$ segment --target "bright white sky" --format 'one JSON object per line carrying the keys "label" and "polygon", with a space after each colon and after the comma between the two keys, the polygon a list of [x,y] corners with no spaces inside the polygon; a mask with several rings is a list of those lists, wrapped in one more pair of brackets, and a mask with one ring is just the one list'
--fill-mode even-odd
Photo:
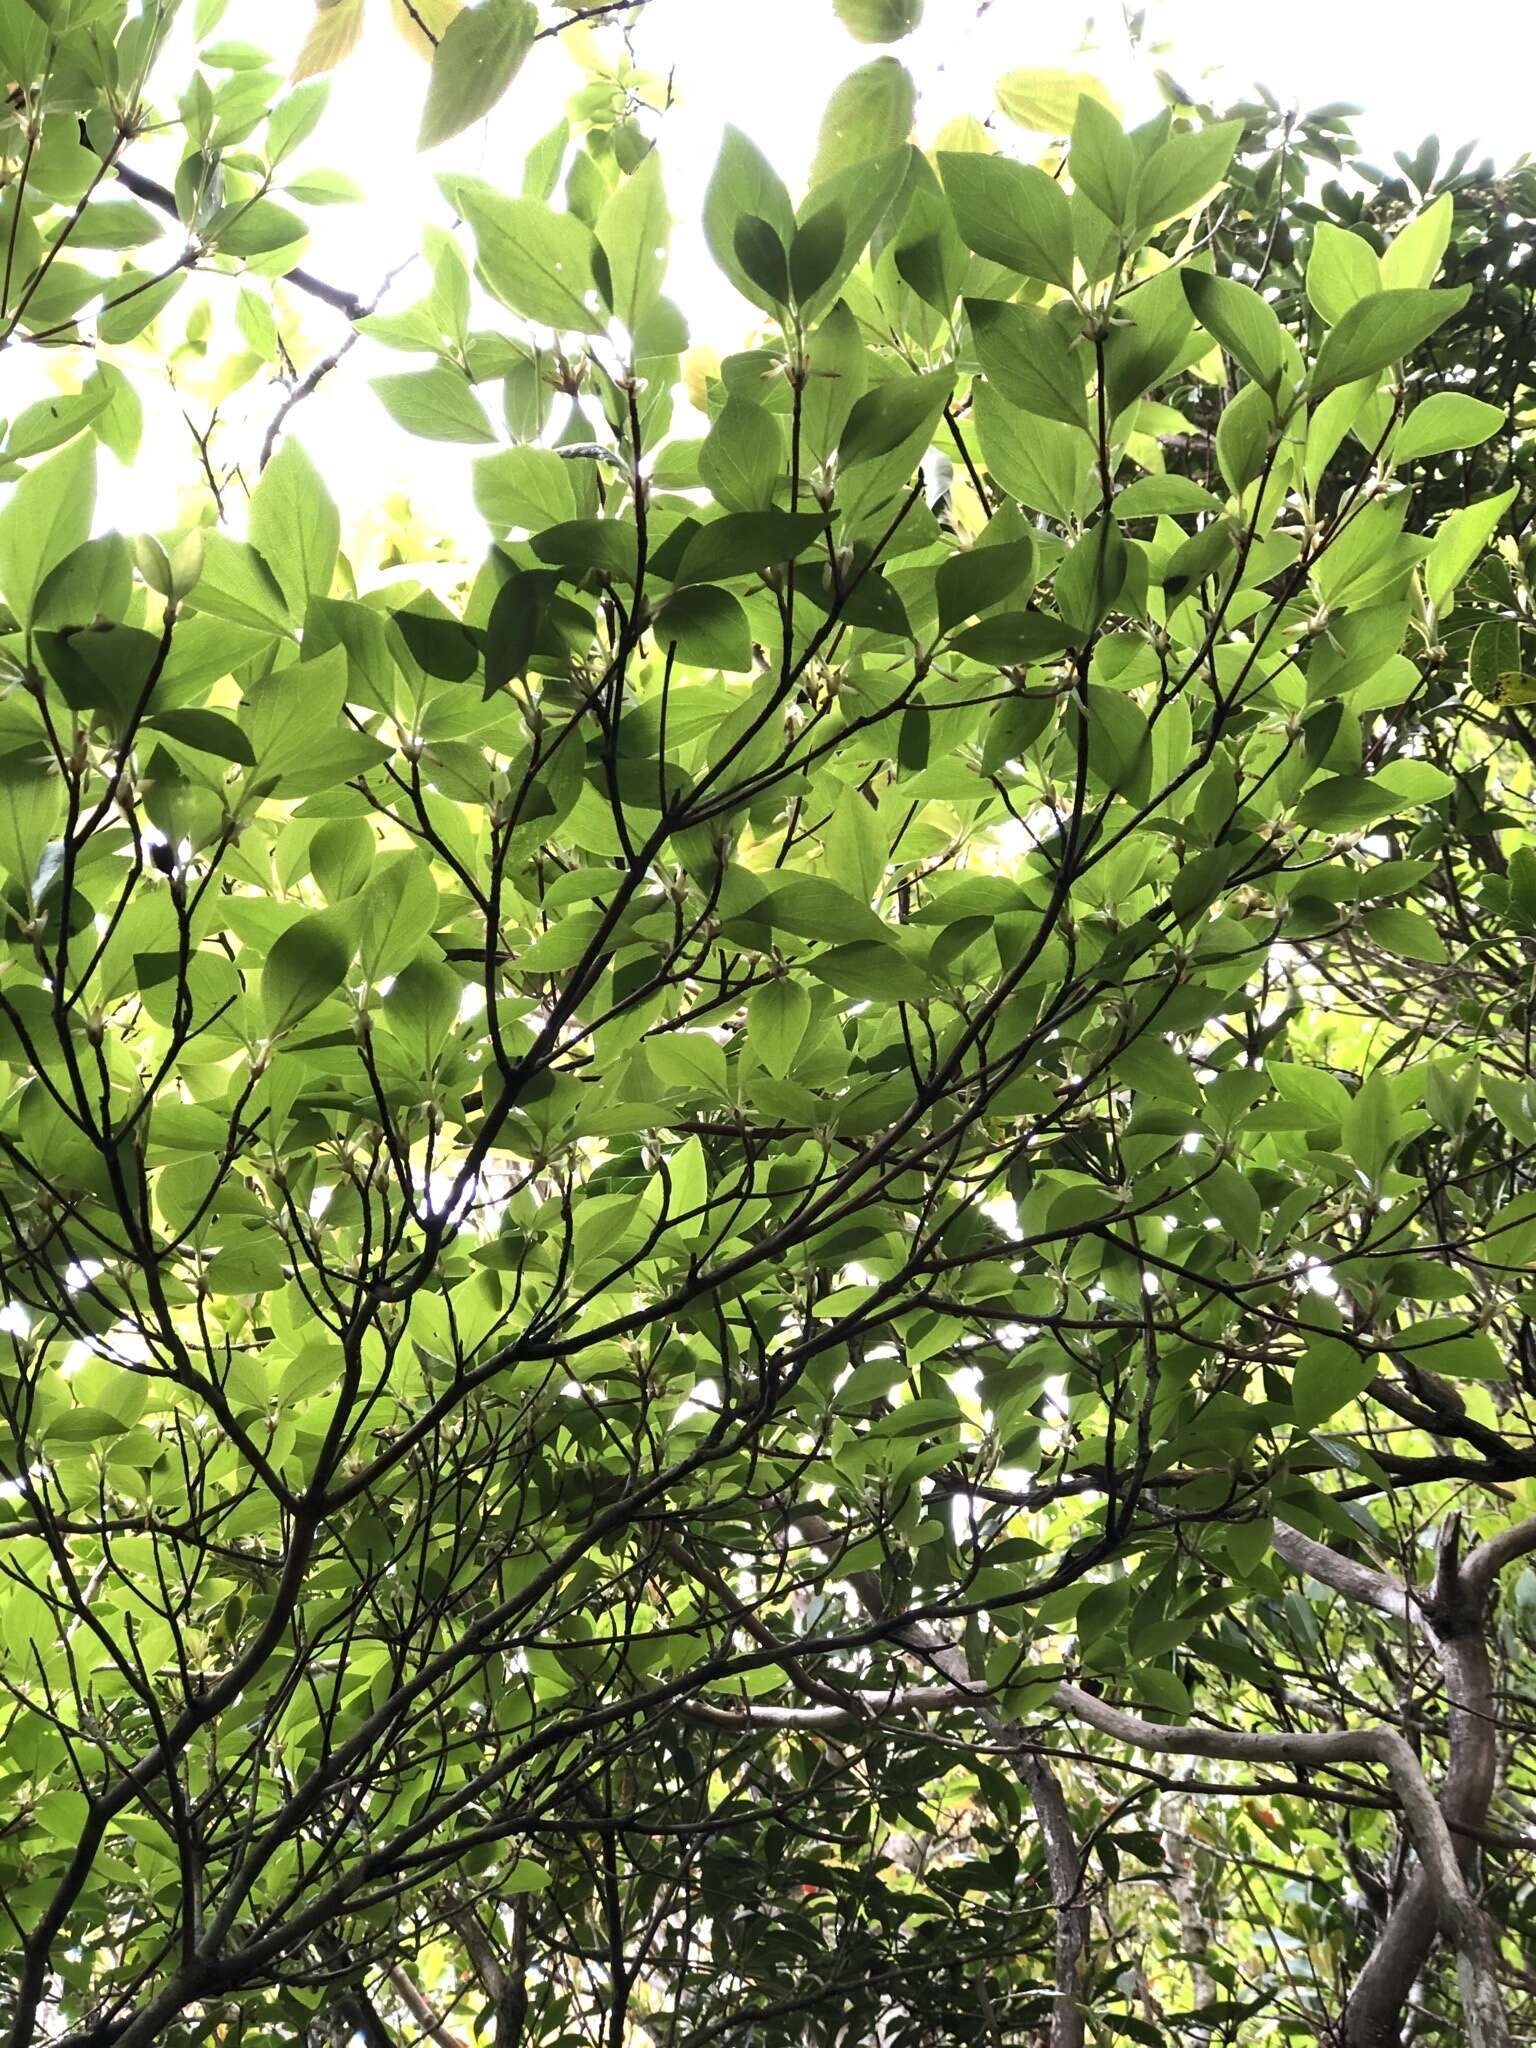
{"label": "bright white sky", "polygon": [[[1536,8],[1521,0],[1282,0],[1150,0],[1142,53],[1132,54],[1118,6],[1097,9],[1097,23],[1072,0],[928,0],[921,29],[895,48],[918,82],[918,140],[926,142],[955,113],[989,114],[993,79],[1011,67],[1059,65],[1098,72],[1134,119],[1155,110],[1154,64],[1220,99],[1262,80],[1282,99],[1306,106],[1346,99],[1366,108],[1355,127],[1366,152],[1384,157],[1436,131],[1449,151],[1473,136],[1502,164],[1535,146]],[[652,0],[631,36],[642,67],[675,77],[675,102],[659,126],[668,193],[676,221],[671,292],[691,316],[695,338],[729,350],[749,334],[753,314],[714,273],[697,233],[697,212],[725,118],[749,130],[796,189],[810,161],[821,111],[838,80],[877,52],[845,35],[826,0]],[[370,0],[364,42],[335,75],[331,108],[300,162],[346,168],[370,193],[366,206],[319,209],[309,267],[366,295],[418,242],[422,222],[451,217],[432,180],[441,169],[473,169],[515,191],[525,150],[555,119],[579,76],[558,43],[540,45],[492,119],[420,159],[413,148],[426,71],[387,25],[385,0]],[[393,427],[366,386],[367,375],[426,363],[363,343],[294,422],[353,519],[402,487],[429,523],[463,538],[477,553],[480,535],[466,487],[472,451],[413,441]],[[231,0],[218,36],[247,37],[290,61],[310,20],[310,0]],[[133,506],[103,478],[109,515],[132,526],[174,518],[174,488],[189,478],[179,447],[160,477],[135,476]],[[269,418],[282,394],[262,387],[251,393],[253,421]],[[340,318],[311,307],[312,334],[329,339]],[[419,287],[408,273],[394,288],[389,304],[405,305]],[[1000,139],[1032,143],[999,118]],[[228,457],[252,451],[232,439]]]}

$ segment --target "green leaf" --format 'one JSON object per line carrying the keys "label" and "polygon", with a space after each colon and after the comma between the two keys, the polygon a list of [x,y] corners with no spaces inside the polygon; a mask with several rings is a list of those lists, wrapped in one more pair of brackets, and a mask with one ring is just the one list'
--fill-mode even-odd
{"label": "green leaf", "polygon": [[1021,667],[1060,654],[1084,637],[1078,630],[1052,614],[1041,611],[1010,611],[998,614],[955,635],[951,643],[955,651],[983,663]]}
{"label": "green leaf", "polygon": [[1412,289],[1430,287],[1445,254],[1453,224],[1455,202],[1449,191],[1440,194],[1430,206],[1399,229],[1381,259],[1382,284],[1390,289]]}
{"label": "green leaf", "polygon": [[700,1139],[692,1135],[666,1160],[666,1177],[664,1185],[665,1213],[670,1220],[698,1228],[697,1213],[708,1199],[708,1166]]}
{"label": "green leaf", "polygon": [[1508,1377],[1508,1366],[1500,1348],[1488,1333],[1478,1329],[1464,1317],[1450,1315],[1427,1319],[1391,1336],[1391,1349],[1402,1354],[1415,1368],[1448,1378],[1487,1381],[1502,1380]]}
{"label": "green leaf", "polygon": [[575,518],[576,502],[570,479],[570,466],[554,449],[518,446],[478,458],[473,465],[473,490],[475,505],[492,530],[502,535],[514,528],[533,533]]}
{"label": "green leaf", "polygon": [[293,617],[301,617],[311,598],[327,596],[337,560],[340,534],[339,514],[318,471],[297,441],[288,438],[267,465],[249,503],[248,536],[275,577]]}
{"label": "green leaf", "polygon": [[322,79],[297,86],[273,105],[267,121],[266,142],[267,160],[274,168],[313,133],[328,103],[329,84]]}
{"label": "green leaf", "polygon": [[952,554],[937,568],[936,583],[940,632],[947,633],[966,620],[1015,594],[1028,593],[1034,585],[1036,552],[1033,540],[1027,536],[995,545],[981,545]]}
{"label": "green leaf", "polygon": [[733,246],[739,271],[763,297],[763,302],[774,309],[787,304],[791,295],[788,255],[784,242],[770,223],[757,215],[745,214],[735,223]]}
{"label": "green leaf", "polygon": [[289,180],[282,188],[287,195],[311,205],[354,204],[362,202],[367,197],[362,187],[354,180],[338,170],[320,169]]}
{"label": "green leaf", "polygon": [[595,295],[593,260],[596,244],[592,231],[572,214],[558,213],[535,199],[506,197],[478,179],[460,177],[448,181],[449,194],[474,232],[480,271],[489,289],[512,310],[561,332],[600,333],[606,323],[591,303]]}
{"label": "green leaf", "polygon": [[1466,304],[1472,287],[1464,286],[1451,291],[1416,289],[1389,290],[1373,293],[1351,305],[1325,339],[1315,361],[1309,382],[1313,399],[1357,379],[1374,375],[1406,357]]}
{"label": "green leaf", "polygon": [[450,21],[433,54],[431,71],[417,142],[418,149],[429,149],[486,116],[502,97],[520,69],[537,32],[538,16],[530,0],[481,0],[479,5],[466,7]]}
{"label": "green leaf", "polygon": [[705,194],[703,219],[706,242],[717,265],[744,296],[769,312],[780,302],[748,274],[737,255],[736,237],[739,224],[749,216],[765,222],[782,249],[787,251],[795,231],[794,211],[787,189],[757,147],[740,130],[728,125],[724,132],[721,149]]}
{"label": "green leaf", "polygon": [[811,940],[887,942],[895,936],[870,907],[827,878],[797,875],[782,883],[768,898],[759,913],[775,927]]}
{"label": "green leaf", "polygon": [[133,200],[100,200],[89,205],[69,237],[74,247],[116,249],[135,247],[160,238],[164,221]]}
{"label": "green leaf", "polygon": [[1018,412],[984,381],[973,390],[973,407],[984,460],[992,479],[1010,496],[1062,523],[1076,516],[1079,496],[1094,460],[1091,439],[1079,429]]}
{"label": "green leaf", "polygon": [[255,766],[256,758],[250,739],[233,720],[221,713],[203,708],[186,708],[153,714],[145,721],[149,728],[167,735],[193,749],[244,765]]}
{"label": "green leaf", "polygon": [[473,676],[478,666],[479,652],[476,640],[456,619],[440,617],[431,612],[407,608],[392,611],[391,617],[410,656],[426,675],[446,680],[463,682]]}
{"label": "green leaf", "polygon": [[526,155],[522,195],[547,202],[553,195],[570,141],[570,126],[568,118],[562,117],[549,132],[542,137]]}
{"label": "green leaf", "polygon": [[423,371],[388,374],[370,379],[371,386],[395,422],[407,432],[431,440],[469,444],[493,441],[497,435],[484,408],[461,372],[442,364]]}
{"label": "green leaf", "polygon": [[8,463],[24,461],[61,445],[95,422],[110,402],[113,389],[99,371],[77,394],[49,396],[23,408],[12,420],[4,439],[4,458]]}
{"label": "green leaf", "polygon": [[660,645],[675,644],[680,658],[686,663],[738,672],[748,671],[753,665],[752,638],[746,614],[737,598],[726,591],[707,584],[696,584],[677,590],[659,606],[653,627]]}
{"label": "green leaf", "polygon": [[1256,382],[1244,386],[1223,409],[1217,428],[1217,458],[1222,477],[1235,498],[1262,472],[1273,440],[1276,423],[1275,408],[1267,392]]}
{"label": "green leaf", "polygon": [[97,338],[115,347],[138,337],[158,316],[183,287],[187,277],[186,268],[179,267],[166,276],[140,271],[127,271],[116,279],[103,299],[102,309],[96,321]]}
{"label": "green leaf", "polygon": [[416,956],[433,929],[439,913],[439,898],[428,861],[413,851],[402,851],[376,859],[372,874],[362,894],[359,909],[359,958],[365,978],[372,983],[398,971]]}
{"label": "green leaf", "polygon": [[840,300],[814,330],[808,345],[809,378],[802,398],[802,443],[818,462],[832,453],[853,406],[865,387],[868,356],[856,321],[845,303]]}
{"label": "green leaf", "polygon": [[1437,392],[1416,405],[1401,425],[1392,448],[1393,467],[1401,467],[1409,462],[1445,452],[1474,447],[1487,441],[1505,425],[1507,416],[1503,409],[1461,392]]}
{"label": "green leaf", "polygon": [[652,1039],[647,1049],[647,1056],[653,1068],[665,1081],[683,1088],[691,1097],[703,1093],[719,1099],[729,1099],[730,1094],[724,1049],[706,1031],[686,1031],[660,1035]]}
{"label": "green leaf", "polygon": [[981,367],[994,387],[1011,402],[1031,414],[1087,429],[1088,413],[1085,385],[1086,356],[1073,353],[1063,329],[1051,316],[1033,307],[969,298],[965,302]]}
{"label": "green leaf", "polygon": [[1291,1389],[1292,1408],[1297,1428],[1311,1432],[1360,1397],[1379,1370],[1379,1359],[1372,1353],[1362,1354],[1339,1339],[1311,1337],[1293,1375]]}
{"label": "green leaf", "polygon": [[1378,787],[1384,786],[1391,790],[1400,804],[1416,806],[1438,801],[1450,794],[1455,785],[1451,777],[1433,764],[1419,759],[1402,759],[1387,764],[1373,779]]}
{"label": "green leaf", "polygon": [[291,1028],[341,985],[351,964],[353,947],[344,927],[333,912],[319,912],[299,920],[282,932],[269,950],[261,972],[261,995],[267,1036],[275,1038]]}
{"label": "green leaf", "polygon": [[229,205],[219,210],[203,229],[203,238],[222,254],[244,258],[264,256],[299,243],[308,236],[307,225],[299,215],[269,199],[260,198]]}
{"label": "green leaf", "polygon": [[810,176],[813,188],[844,168],[880,157],[900,147],[909,139],[917,96],[911,76],[894,57],[881,57],[851,74],[835,89],[822,120]]}
{"label": "green leaf", "polygon": [[524,676],[547,615],[550,587],[554,579],[541,572],[511,571],[496,597],[485,629],[485,694],[487,698],[510,680]]}
{"label": "green leaf", "polygon": [[[904,146],[875,161],[851,165],[823,181],[806,195],[797,225],[787,245],[791,251],[791,286],[805,320],[813,320],[829,306],[906,187],[913,160],[910,150]],[[831,269],[819,282],[812,282],[830,257]],[[839,244],[834,258],[833,241]]]}
{"label": "green leaf", "polygon": [[841,207],[834,203],[821,206],[797,226],[789,254],[788,268],[790,290],[795,304],[804,306],[827,285],[842,262],[848,243],[848,223]]}
{"label": "green leaf", "polygon": [[1145,1665],[1138,1668],[1130,1682],[1131,1694],[1142,1704],[1151,1707],[1159,1717],[1181,1723],[1188,1720],[1193,1712],[1193,1702],[1188,1688],[1176,1672],[1160,1666]]}
{"label": "green leaf", "polygon": [[659,157],[653,149],[604,205],[595,224],[595,239],[607,263],[606,303],[633,337],[658,300],[665,269],[671,223],[664,191]]}
{"label": "green leaf", "polygon": [[1081,535],[1055,573],[1054,595],[1064,621],[1085,638],[1114,606],[1124,586],[1130,558],[1116,521],[1103,517]]}
{"label": "green leaf", "polygon": [[838,462],[841,470],[879,458],[922,436],[926,442],[941,416],[954,384],[951,371],[896,376],[866,392],[854,405],[838,445]]}
{"label": "green leaf", "polygon": [[1311,306],[1328,325],[1336,325],[1350,307],[1381,290],[1381,268],[1376,254],[1363,237],[1322,220],[1315,229],[1306,274],[1306,293]]}
{"label": "green leaf", "polygon": [[851,793],[843,800],[838,802],[821,835],[827,870],[866,903],[878,893],[885,875],[889,851],[887,835],[880,822],[878,808]]}
{"label": "green leaf", "polygon": [[922,969],[891,946],[872,942],[858,942],[834,946],[809,961],[810,971],[844,993],[861,1000],[888,1002],[920,1001],[935,995],[935,986]]}
{"label": "green leaf", "polygon": [[37,634],[36,646],[66,702],[75,710],[105,713],[108,724],[119,731],[125,728],[159,659],[159,636],[114,623],[85,632]]}
{"label": "green leaf", "polygon": [[101,381],[107,392],[107,402],[93,422],[95,434],[124,466],[131,464],[138,453],[142,436],[143,408],[139,393],[127,376],[116,365],[100,362],[93,374],[92,382]]}
{"label": "green leaf", "polygon": [[1462,507],[1447,516],[1438,529],[1424,570],[1427,596],[1437,611],[1445,611],[1454,591],[1486,549],[1502,517],[1514,501],[1518,486],[1514,486],[1476,503]]}
{"label": "green leaf", "polygon": [[1074,276],[1071,208],[1066,194],[1058,183],[1035,166],[970,151],[938,154],[938,166],[961,238],[975,253],[1028,277],[1039,278],[1071,290]]}
{"label": "green leaf", "polygon": [[715,581],[739,576],[796,559],[817,540],[827,524],[823,516],[772,511],[724,515],[703,527],[688,540],[676,575],[679,584]]}
{"label": "green leaf", "polygon": [[117,534],[106,534],[75,549],[46,576],[34,602],[34,625],[59,627],[89,625],[96,619],[119,619],[130,602],[132,583],[132,557],[126,542]]}
{"label": "green leaf", "polygon": [[1243,124],[1239,121],[1228,121],[1172,137],[1155,150],[1141,171],[1137,189],[1136,221],[1139,233],[1146,234],[1193,211],[1197,205],[1219,187],[1227,173]]}
{"label": "green leaf", "polygon": [[769,981],[753,991],[747,1005],[747,1029],[749,1045],[771,1074],[782,1081],[790,1075],[810,1018],[811,1001],[802,983],[786,977]]}
{"label": "green leaf", "polygon": [[916,29],[922,18],[924,0],[833,0],[834,12],[843,25],[858,41],[866,43],[890,43],[901,39]]}
{"label": "green leaf", "polygon": [[732,512],[760,511],[770,505],[777,485],[785,475],[786,459],[785,438],[778,419],[763,408],[732,395],[718,415],[699,453],[699,477],[723,507]]}
{"label": "green leaf", "polygon": [[638,534],[633,522],[617,519],[579,519],[558,525],[534,535],[532,546],[539,559],[576,573],[594,571],[633,583],[638,565]]}
{"label": "green leaf", "polygon": [[0,872],[14,880],[30,898],[48,846],[63,820],[65,809],[65,786],[53,763],[40,750],[18,749],[0,755]]}
{"label": "green leaf", "polygon": [[1340,1125],[1340,1149],[1360,1176],[1374,1188],[1380,1179],[1403,1137],[1402,1117],[1389,1074],[1379,1069],[1372,1071],[1356,1092]]}
{"label": "green leaf", "polygon": [[1356,831],[1387,817],[1442,799],[1454,787],[1450,777],[1427,762],[1409,760],[1390,763],[1373,777],[1341,776],[1328,778],[1306,790],[1297,802],[1294,814],[1299,825],[1336,832]]}
{"label": "green leaf", "polygon": [[1218,278],[1202,271],[1186,270],[1181,273],[1185,293],[1197,320],[1255,381],[1273,395],[1285,361],[1283,332],[1272,308],[1251,288],[1229,278]]}
{"label": "green leaf", "polygon": [[384,1014],[393,1035],[409,1049],[416,1067],[424,1073],[432,1071],[457,1020],[465,988],[464,981],[443,961],[426,957],[408,963],[394,979],[384,1000]]}
{"label": "green leaf", "polygon": [[1429,919],[1420,913],[1398,905],[1382,905],[1366,912],[1362,920],[1363,928],[1374,942],[1405,958],[1436,964],[1445,962],[1449,956],[1445,943]]}
{"label": "green leaf", "polygon": [[203,537],[201,568],[188,600],[195,609],[242,625],[265,628],[275,633],[289,633],[294,619],[284,595],[260,554],[247,543],[235,542],[216,530]]}
{"label": "green leaf", "polygon": [[336,902],[356,893],[366,881],[377,850],[375,837],[368,820],[360,817],[336,820],[319,828],[309,844],[310,870],[329,902]]}
{"label": "green leaf", "polygon": [[1114,226],[1129,227],[1137,204],[1138,175],[1134,148],[1112,112],[1097,97],[1084,92],[1078,99],[1072,131],[1068,165],[1075,190],[1082,192]]}
{"label": "green leaf", "polygon": [[0,593],[23,625],[30,621],[35,599],[49,573],[89,537],[95,504],[96,464],[94,443],[85,439],[75,441],[30,470],[12,490],[0,514]]}
{"label": "green leaf", "polygon": [[1221,511],[1221,500],[1192,479],[1175,474],[1140,477],[1115,496],[1112,509],[1117,517],[1125,519],[1212,513]]}

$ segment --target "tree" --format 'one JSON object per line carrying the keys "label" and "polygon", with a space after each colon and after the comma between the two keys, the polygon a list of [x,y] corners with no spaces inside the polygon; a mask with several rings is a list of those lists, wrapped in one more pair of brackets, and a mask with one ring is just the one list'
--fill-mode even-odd
{"label": "tree", "polygon": [[[1456,606],[1514,500],[1466,451],[1507,446],[1503,412],[1421,368],[1475,300],[1434,280],[1459,226],[1453,198],[1347,235],[1263,163],[1263,114],[1201,123],[1180,103],[1128,134],[1091,79],[1013,73],[998,104],[1063,156],[965,122],[922,153],[899,59],[873,57],[838,90],[801,200],[734,128],[701,204],[710,249],[758,320],[758,344],[695,374],[706,431],[678,432],[685,318],[665,296],[664,91],[601,53],[515,195],[450,170],[458,230],[427,230],[428,290],[378,309],[303,266],[306,209],[343,188],[287,161],[324,118],[324,83],[282,84],[202,0],[191,79],[165,77],[170,0],[0,0],[7,102],[5,343],[52,349],[66,390],[10,422],[0,523],[3,1203],[3,1930],[9,2044],[894,2041],[1504,2043],[1532,2016],[1528,1710],[1536,1532],[1530,760],[1519,709],[1524,594],[1479,583],[1480,655]],[[302,428],[357,331],[425,360],[374,381],[399,429],[476,447],[471,486],[495,542],[450,595],[351,558]],[[139,395],[176,364],[182,314],[203,350],[235,279],[243,346],[219,388],[281,369],[288,389],[261,445],[227,468],[201,440],[206,502],[172,534],[94,533],[97,461],[135,462]],[[523,0],[402,10],[432,55],[422,134],[442,142],[487,113],[548,21]],[[301,66],[341,61],[361,9],[332,0]],[[921,9],[846,3],[857,36],[900,38]],[[1273,205],[1266,241],[1302,281],[1270,286],[1241,221]]]}

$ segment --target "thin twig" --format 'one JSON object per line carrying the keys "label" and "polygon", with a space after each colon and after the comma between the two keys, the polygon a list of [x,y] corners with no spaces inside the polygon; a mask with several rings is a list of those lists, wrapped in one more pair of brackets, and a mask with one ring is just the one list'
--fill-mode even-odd
{"label": "thin twig", "polygon": [[[268,426],[259,456],[258,468],[263,471],[274,452],[278,438],[288,417],[296,406],[309,397],[328,374],[335,369],[361,337],[355,325],[336,346],[313,365],[305,375],[287,394]],[[365,317],[376,308],[393,282],[415,258],[408,258],[388,272],[373,300],[356,318]]]}

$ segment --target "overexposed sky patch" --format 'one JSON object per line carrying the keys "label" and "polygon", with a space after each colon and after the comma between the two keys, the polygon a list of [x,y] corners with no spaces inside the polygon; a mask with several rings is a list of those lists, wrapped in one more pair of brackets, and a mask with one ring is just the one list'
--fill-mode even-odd
{"label": "overexposed sky patch", "polygon": [[[1140,52],[1132,49],[1120,9],[1012,0],[928,0],[921,28],[895,49],[919,84],[918,139],[926,143],[956,113],[990,114],[994,78],[1015,67],[1064,65],[1098,72],[1134,119],[1156,109],[1155,65],[1221,101],[1262,80],[1285,102],[1355,101],[1365,109],[1355,126],[1365,152],[1381,160],[1436,131],[1449,151],[1472,137],[1502,163],[1536,145],[1529,81],[1536,76],[1536,8],[1479,0],[1295,0],[1275,9],[1251,0],[1150,0]],[[749,337],[755,315],[712,270],[696,226],[703,191],[727,118],[751,133],[797,189],[806,174],[823,106],[841,77],[876,54],[840,29],[828,0],[652,0],[632,32],[632,52],[644,68],[673,78],[673,103],[656,124],[676,227],[671,293],[689,314],[695,339],[729,350]],[[366,296],[419,244],[422,224],[452,218],[434,183],[442,169],[471,170],[515,191],[528,147],[556,120],[579,75],[558,42],[539,45],[511,93],[487,122],[421,158],[414,145],[426,70],[389,29],[379,0],[362,44],[334,76],[332,103],[302,162],[345,169],[367,189],[366,204],[315,210],[310,268]],[[482,534],[468,495],[472,450],[413,441],[393,426],[366,385],[368,375],[425,363],[363,342],[294,422],[353,520],[403,490],[426,523],[477,551]],[[179,424],[150,473],[104,480],[107,511],[125,524],[169,523],[194,470]],[[309,0],[231,0],[218,36],[251,39],[291,62],[310,18]],[[229,460],[253,451],[283,392],[262,382],[226,408],[223,442]],[[303,317],[316,342],[341,338],[342,320],[311,306]],[[397,282],[387,303],[403,306],[426,282],[419,274]],[[1032,145],[998,117],[1000,140]]]}

